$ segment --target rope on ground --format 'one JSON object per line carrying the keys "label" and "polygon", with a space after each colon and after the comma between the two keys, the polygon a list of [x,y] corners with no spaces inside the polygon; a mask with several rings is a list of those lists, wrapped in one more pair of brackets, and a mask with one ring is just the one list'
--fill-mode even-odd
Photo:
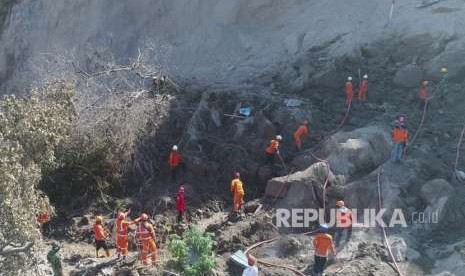
{"label": "rope on ground", "polygon": [[[395,267],[396,271],[400,276],[404,276],[399,267],[396,260],[395,259],[393,254],[392,251],[384,225],[381,225],[381,229],[382,227],[384,241],[388,249],[388,251],[391,257]],[[382,209],[383,205],[382,203],[381,188],[381,174],[383,169],[382,165],[381,165],[378,170],[377,178],[378,194],[378,199],[379,209]]]}
{"label": "rope on ground", "polygon": [[426,99],[423,108],[423,112],[421,120],[419,126],[416,131],[415,134],[409,142],[408,146],[411,146],[415,141],[423,126],[425,119],[426,116],[429,99]]}
{"label": "rope on ground", "polygon": [[464,125],[461,132],[457,145],[456,150],[456,157],[454,167],[454,174],[457,170],[457,169],[460,157],[460,150],[462,142],[465,132],[465,123]]}
{"label": "rope on ground", "polygon": [[267,262],[260,260],[258,260],[258,263],[260,263],[264,265],[269,266],[277,267],[287,269],[293,272],[297,275],[302,276],[306,276],[306,275],[295,268],[294,268],[290,266],[275,264]]}

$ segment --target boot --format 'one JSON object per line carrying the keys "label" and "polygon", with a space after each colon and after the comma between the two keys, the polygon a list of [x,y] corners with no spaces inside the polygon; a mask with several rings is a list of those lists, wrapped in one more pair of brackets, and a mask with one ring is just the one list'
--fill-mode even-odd
{"label": "boot", "polygon": [[105,253],[106,251],[106,256],[109,257],[110,257],[110,250],[106,250]]}

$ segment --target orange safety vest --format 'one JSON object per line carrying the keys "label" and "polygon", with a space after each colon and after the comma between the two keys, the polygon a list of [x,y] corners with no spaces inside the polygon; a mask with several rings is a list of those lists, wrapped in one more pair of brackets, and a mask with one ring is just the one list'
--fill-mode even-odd
{"label": "orange safety vest", "polygon": [[235,196],[236,194],[239,195],[244,196],[245,193],[243,189],[243,183],[238,179],[233,179],[231,183],[231,191]]}
{"label": "orange safety vest", "polygon": [[140,241],[144,241],[152,239],[155,239],[155,233],[153,227],[150,223],[148,223],[148,227],[145,227],[144,224],[146,222],[139,222],[137,228],[137,233],[136,231],[137,236]]}
{"label": "orange safety vest", "polygon": [[406,143],[408,139],[408,130],[399,128],[394,128],[394,129],[392,133],[392,138],[393,142],[398,144],[401,143]]}
{"label": "orange safety vest", "polygon": [[333,240],[331,234],[319,233],[317,234],[316,234],[313,240],[313,245],[315,249],[315,255],[321,257],[327,257],[329,252],[329,250],[333,248]]}
{"label": "orange safety vest", "polygon": [[274,154],[278,151],[279,145],[279,141],[274,139],[272,140],[271,140],[269,145],[266,149],[265,152],[269,154]]}
{"label": "orange safety vest", "polygon": [[128,232],[128,230],[130,223],[124,220],[124,219],[122,220],[116,220],[117,235],[120,236],[127,236]]}
{"label": "orange safety vest", "polygon": [[95,241],[96,240],[98,241],[105,240],[106,237],[105,232],[102,225],[100,224],[94,224],[93,227]]}

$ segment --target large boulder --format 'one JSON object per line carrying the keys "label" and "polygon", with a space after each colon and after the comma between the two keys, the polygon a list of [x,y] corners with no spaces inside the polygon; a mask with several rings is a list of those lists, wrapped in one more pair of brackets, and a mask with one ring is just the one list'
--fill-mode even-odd
{"label": "large boulder", "polygon": [[419,87],[420,84],[424,76],[424,74],[423,70],[419,67],[415,65],[408,65],[404,67],[403,67],[397,71],[395,75],[393,80],[394,84],[395,84],[401,87],[408,88]]}
{"label": "large boulder", "polygon": [[315,208],[320,208],[322,205],[322,193],[324,184],[328,179],[328,187],[330,186],[337,185],[338,181],[334,174],[330,171],[325,163],[320,162],[315,164],[303,171],[286,176],[275,178],[269,180],[266,188],[265,195],[274,198],[280,199],[277,205],[284,208],[306,208],[310,207]]}
{"label": "large boulder", "polygon": [[[420,199],[420,191],[425,182],[432,177],[439,174],[440,170],[436,164],[436,160],[432,159],[427,160],[421,159],[406,159],[401,164],[389,162],[383,164],[380,176],[380,189],[384,207],[388,209],[388,213],[396,208],[401,208],[407,211],[415,212],[422,211],[423,205]],[[371,173],[356,181],[344,185],[344,198],[350,207],[359,209],[366,208],[378,208],[379,203],[378,198],[378,169],[374,169]]]}
{"label": "large boulder", "polygon": [[436,179],[429,181],[422,186],[421,191],[421,195],[422,199],[426,201],[429,205],[433,205],[437,203],[438,203],[439,199],[443,197],[449,197],[453,191],[454,189],[446,180],[442,179]]}
{"label": "large boulder", "polygon": [[[327,139],[320,148],[315,151],[315,155],[320,158],[328,160],[331,166],[331,170],[336,174],[345,176],[347,178],[355,176],[365,175],[376,168],[383,163],[389,158],[391,149],[389,132],[387,128],[376,126],[370,126],[347,132],[338,132]],[[299,169],[305,169],[316,161],[308,150],[293,159],[292,164]]]}

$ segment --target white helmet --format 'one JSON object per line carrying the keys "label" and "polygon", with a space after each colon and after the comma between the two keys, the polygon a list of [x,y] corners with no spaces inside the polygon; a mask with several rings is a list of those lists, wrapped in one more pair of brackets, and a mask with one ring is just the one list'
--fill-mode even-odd
{"label": "white helmet", "polygon": [[350,75],[347,79],[348,81],[352,81],[352,77]]}
{"label": "white helmet", "polygon": [[277,135],[276,138],[276,140],[282,140],[282,136],[281,135]]}
{"label": "white helmet", "polygon": [[177,145],[173,145],[172,149],[173,151],[177,151],[178,149]]}
{"label": "white helmet", "polygon": [[366,73],[363,77],[364,79],[368,79],[368,75]]}

